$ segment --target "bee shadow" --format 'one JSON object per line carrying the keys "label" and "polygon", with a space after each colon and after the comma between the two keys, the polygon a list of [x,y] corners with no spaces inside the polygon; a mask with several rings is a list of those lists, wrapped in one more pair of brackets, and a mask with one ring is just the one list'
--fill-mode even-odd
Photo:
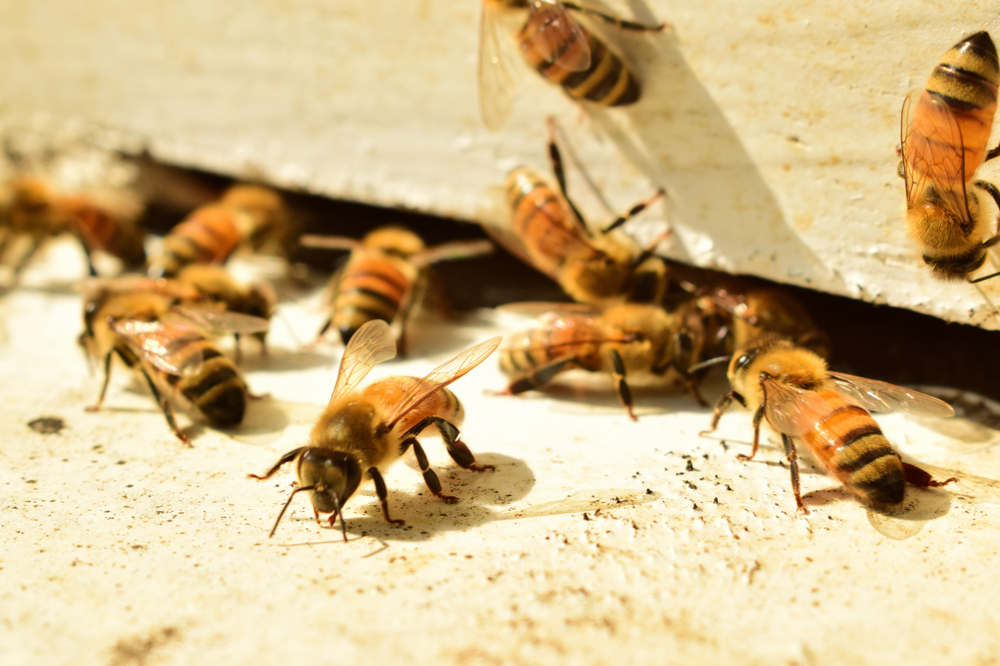
{"label": "bee shadow", "polygon": [[238,366],[243,373],[258,373],[262,374],[284,372],[304,371],[325,366],[330,368],[332,377],[339,363],[340,351],[326,354],[306,349],[300,349],[296,350],[283,348],[270,349],[267,354],[261,354],[256,350],[244,351],[241,362]]}
{"label": "bee shadow", "polygon": [[495,471],[473,472],[455,467],[438,470],[445,494],[459,496],[459,502],[452,504],[445,503],[426,490],[407,496],[389,490],[390,516],[407,521],[404,526],[394,526],[386,523],[374,493],[366,493],[371,500],[361,506],[356,506],[361,515],[349,516],[346,524],[347,532],[355,537],[366,536],[386,541],[404,541],[415,542],[428,540],[440,532],[464,530],[499,519],[499,512],[489,507],[503,507],[518,501],[527,495],[536,483],[534,473],[524,460],[496,453],[477,454],[477,463],[495,465]]}

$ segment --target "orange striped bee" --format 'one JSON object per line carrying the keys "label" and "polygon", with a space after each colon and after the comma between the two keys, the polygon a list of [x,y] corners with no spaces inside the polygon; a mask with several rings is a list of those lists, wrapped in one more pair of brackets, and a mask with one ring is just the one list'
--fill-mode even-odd
{"label": "orange striped bee", "polygon": [[436,262],[470,257],[491,252],[494,246],[487,241],[459,241],[427,248],[419,236],[401,227],[389,226],[374,230],[360,240],[341,237],[308,235],[301,238],[302,246],[332,249],[349,249],[351,253],[346,264],[334,274],[329,286],[330,314],[317,335],[317,343],[332,326],[339,332],[345,345],[366,322],[378,319],[396,326],[400,354],[405,353],[405,323],[410,310],[422,298],[427,286],[426,268]]}
{"label": "orange striped bee", "polygon": [[552,278],[576,301],[590,305],[605,306],[626,301],[650,303],[661,303],[668,287],[669,277],[666,262],[653,251],[666,233],[645,249],[615,229],[665,195],[662,189],[645,201],[638,203],[598,232],[592,231],[568,196],[560,152],[555,140],[556,131],[554,121],[549,119],[549,153],[559,189],[553,188],[545,177],[533,169],[519,168],[510,173],[505,184],[509,216],[501,223],[487,222],[483,228],[490,237],[520,259]]}
{"label": "orange striped bee", "polygon": [[266,330],[267,321],[233,313],[195,310],[172,305],[182,286],[167,284],[160,288],[153,285],[148,290],[116,291],[113,287],[90,298],[85,313],[85,330],[79,342],[91,358],[103,359],[104,377],[98,401],[86,411],[98,411],[103,405],[110,379],[113,357],[117,357],[143,377],[164,414],[170,428],[181,441],[190,446],[190,438],[180,430],[175,419],[173,403],[219,427],[233,427],[242,423],[249,393],[245,382],[231,360],[222,354],[208,336],[236,332],[248,334]]}
{"label": "orange striped bee", "polygon": [[493,465],[476,465],[474,455],[459,438],[458,427],[464,416],[464,410],[455,395],[446,387],[485,360],[500,345],[500,337],[493,338],[466,350],[436,368],[424,378],[394,376],[374,382],[362,389],[357,388],[374,365],[395,357],[396,347],[391,329],[384,321],[374,320],[362,326],[351,339],[344,352],[335,386],[329,404],[311,432],[308,444],[288,452],[262,476],[250,474],[250,478],[261,480],[269,479],[285,464],[294,463],[298,481],[271,530],[271,537],[296,493],[309,492],[317,522],[321,513],[328,513],[331,528],[339,514],[345,542],[347,538],[343,518],[343,507],[364,479],[373,480],[385,520],[399,526],[405,521],[390,518],[383,472],[412,446],[428,489],[445,502],[456,502],[458,498],[443,494],[441,485],[416,437],[432,426],[441,435],[451,456],[461,467],[474,471],[493,469]]}
{"label": "orange striped bee", "polygon": [[985,261],[987,249],[1000,241],[996,222],[990,219],[982,205],[977,190],[985,191],[1000,207],[1000,190],[993,184],[973,179],[980,164],[1000,154],[1000,147],[986,152],[997,107],[1000,66],[995,46],[987,32],[979,32],[965,38],[952,48],[935,68],[923,89],[913,90],[904,101],[901,118],[902,137],[900,171],[905,181],[907,208],[906,222],[908,233],[923,251],[923,259],[935,277],[942,279],[961,279],[980,268]]}
{"label": "orange striped bee", "polygon": [[793,438],[801,438],[825,469],[854,493],[877,504],[895,505],[903,501],[905,483],[923,487],[938,487],[956,480],[934,481],[926,471],[902,461],[868,411],[899,411],[937,416],[952,416],[954,412],[950,405],[928,395],[883,382],[829,371],[824,360],[816,354],[778,335],[764,335],[731,356],[728,374],[732,389],[717,403],[709,432],[715,430],[722,415],[734,400],[753,411],[754,439],[750,456],[740,455],[741,460],[752,460],[758,452],[761,421],[765,420],[780,435],[791,470],[792,487],[798,509],[807,513],[800,494],[798,464]]}
{"label": "orange striped bee", "polygon": [[706,406],[688,369],[701,355],[705,340],[702,317],[692,299],[670,313],[657,305],[623,304],[610,307],[603,311],[579,305],[530,303],[504,307],[503,309],[523,312],[542,311],[535,328],[508,337],[500,356],[501,370],[513,379],[503,393],[513,395],[541,388],[562,372],[573,369],[606,373],[613,377],[619,398],[632,420],[636,420],[631,392],[625,376],[663,377],[672,372],[700,404]]}
{"label": "orange striped bee", "polygon": [[658,32],[668,24],[647,25],[614,17],[596,10],[560,0],[483,0],[480,29],[479,76],[480,105],[485,125],[492,130],[499,129],[511,110],[513,97],[513,79],[507,60],[508,46],[499,33],[505,29],[506,19],[518,20],[525,10],[528,17],[514,31],[518,49],[531,67],[551,82],[561,86],[571,98],[603,106],[620,106],[634,103],[640,98],[640,83],[618,54],[595,35],[577,22],[568,10],[575,11],[625,30]]}
{"label": "orange striped bee", "polygon": [[288,220],[283,200],[277,192],[265,187],[248,185],[235,185],[227,190],[218,202],[198,207],[164,237],[162,251],[150,264],[147,274],[153,278],[176,276],[185,266],[192,264],[224,264],[240,245],[246,242],[256,247],[262,244],[269,236],[281,233]]}
{"label": "orange striped bee", "polygon": [[104,252],[120,259],[126,267],[139,267],[146,259],[144,247],[145,231],[137,221],[143,207],[123,194],[101,193],[82,194],[59,192],[43,179],[32,177],[18,177],[10,180],[0,189],[0,256],[5,255],[11,242],[19,237],[27,237],[30,246],[14,259],[13,276],[17,279],[46,239],[68,232],[76,236],[82,245],[91,275],[98,275],[92,260],[93,252]]}

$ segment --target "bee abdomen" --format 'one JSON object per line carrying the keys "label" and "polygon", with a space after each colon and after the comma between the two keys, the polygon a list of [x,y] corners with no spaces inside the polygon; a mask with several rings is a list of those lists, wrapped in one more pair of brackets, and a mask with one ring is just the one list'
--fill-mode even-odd
{"label": "bee abdomen", "polygon": [[175,272],[182,267],[192,263],[223,263],[238,246],[241,235],[231,211],[219,206],[209,206],[198,210],[174,229],[164,240],[165,263],[169,272]]}
{"label": "bee abdomen", "polygon": [[216,352],[216,356],[207,357],[194,375],[184,377],[178,386],[183,396],[193,404],[212,423],[219,426],[236,426],[243,420],[246,406],[246,387],[231,361]]}
{"label": "bee abdomen", "polygon": [[979,32],[964,39],[949,51],[934,70],[927,83],[927,90],[941,97],[956,112],[974,115],[974,112],[996,104],[998,84],[1000,80],[1000,67],[995,47],[987,32]]}
{"label": "bee abdomen", "polygon": [[525,52],[530,64],[534,67],[547,79],[562,86],[569,95],[575,99],[584,100],[603,106],[619,106],[635,103],[640,97],[640,87],[638,82],[619,56],[594,35],[588,32],[588,39],[591,55],[590,67],[580,71],[570,71],[554,63],[543,61],[537,53],[531,51]]}

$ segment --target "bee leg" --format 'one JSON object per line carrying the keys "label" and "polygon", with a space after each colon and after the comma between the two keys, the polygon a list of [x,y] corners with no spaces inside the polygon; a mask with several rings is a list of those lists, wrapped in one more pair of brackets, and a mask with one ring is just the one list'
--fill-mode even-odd
{"label": "bee leg", "polygon": [[481,472],[489,470],[496,470],[494,465],[480,465],[475,463],[475,457],[466,445],[459,439],[460,435],[458,428],[451,423],[439,417],[427,417],[407,432],[408,437],[414,438],[423,430],[431,425],[436,427],[445,443],[448,453],[458,465],[467,470]]}
{"label": "bee leg", "polygon": [[154,397],[157,401],[170,427],[174,433],[186,446],[191,447],[192,445],[189,437],[181,431],[175,419],[175,414],[173,408],[162,393],[158,389],[147,372],[143,368],[142,373]]}
{"label": "bee leg", "polygon": [[[974,186],[988,193],[994,201],[1000,210],[1000,189],[991,183],[984,181],[978,180],[974,182]],[[995,236],[994,239],[988,239],[984,244],[988,243],[991,245],[996,243]],[[1000,152],[1000,146],[996,149]],[[998,225],[1000,225],[1000,219],[998,219]]]}
{"label": "bee leg", "polygon": [[434,470],[430,468],[428,459],[422,447],[415,438],[410,438],[405,445],[412,446],[419,466],[422,472],[426,484],[433,495],[446,502],[451,503],[459,501],[458,497],[443,494],[440,481]]}
{"label": "bee leg", "polygon": [[732,402],[737,395],[736,392],[731,390],[722,396],[717,402],[713,412],[713,417],[709,429],[699,432],[699,436],[705,436],[715,431],[723,414],[730,406]]}
{"label": "bee leg", "polygon": [[986,154],[983,160],[985,162],[993,159],[1000,155],[1000,143],[996,148],[989,150]]}
{"label": "bee leg", "polygon": [[633,400],[631,392],[626,382],[626,370],[622,359],[617,350],[611,349],[611,356],[613,367],[612,376],[616,383],[616,389],[620,400],[622,404],[626,409],[629,416],[633,421],[638,421],[633,410]]}
{"label": "bee leg", "polygon": [[808,509],[804,504],[801,497],[800,490],[799,471],[797,459],[797,453],[792,440],[790,436],[782,433],[782,441],[785,452],[790,468],[793,491],[797,505],[797,509],[805,514],[809,513]]}
{"label": "bee leg", "polygon": [[[765,412],[766,402],[761,404],[755,412],[753,418],[754,436],[751,453],[748,455],[740,454],[736,457],[743,461],[748,461],[753,459],[759,451],[760,428]],[[794,475],[797,480],[797,466]]]}
{"label": "bee leg", "polygon": [[576,362],[575,358],[571,357],[557,360],[547,365],[539,367],[529,373],[518,378],[509,383],[504,393],[510,395],[516,395],[531,390],[537,389],[551,381],[557,374],[572,367]]}
{"label": "bee leg", "polygon": [[94,265],[90,249],[85,242],[84,243],[81,238],[81,245],[84,252],[85,257],[87,264],[90,277],[98,277],[98,273]]}
{"label": "bee leg", "polygon": [[938,481],[934,480],[930,473],[914,465],[902,461],[902,463],[906,482],[914,486],[926,488],[929,487],[940,487],[952,482],[958,482],[957,477],[951,477],[943,481]]}
{"label": "bee leg", "polygon": [[653,369],[653,374],[662,375],[669,369],[673,368],[678,374],[687,391],[700,406],[707,408],[708,404],[704,399],[698,387],[701,377],[688,372],[688,368],[694,364],[694,355],[693,342],[690,335],[686,333],[678,333],[673,337],[674,350],[672,355],[673,359],[662,367]]}
{"label": "bee leg", "polygon": [[583,7],[571,2],[562,2],[561,4],[568,9],[582,13],[610,24],[624,30],[658,32],[662,30],[670,24],[665,22],[655,25],[650,25],[624,19],[609,15],[588,7]]}
{"label": "bee leg", "polygon": [[373,467],[368,470],[368,474],[375,484],[377,495],[379,499],[383,515],[386,521],[394,525],[404,525],[406,521],[399,519],[392,519],[389,514],[387,498],[387,488],[383,478],[377,468]]}
{"label": "bee leg", "polygon": [[13,274],[15,278],[19,276],[27,266],[41,245],[41,240],[37,237],[32,236],[31,244],[26,252],[22,254],[13,270]]}
{"label": "bee leg", "polygon": [[332,325],[332,315],[324,321],[314,340],[303,347],[304,350],[310,351],[316,348],[321,342]]}
{"label": "bee leg", "polygon": [[565,173],[561,153],[556,140],[558,129],[554,116],[547,117],[548,137],[547,141],[550,163],[561,194],[570,207],[575,217],[574,222],[579,230],[587,237],[592,235],[583,215],[569,196],[567,190]]}
{"label": "bee leg", "polygon": [[247,474],[248,478],[252,478],[258,480],[265,480],[270,478],[284,465],[293,461],[305,447],[299,447],[288,452],[281,457],[265,474],[261,476],[253,474]]}
{"label": "bee leg", "polygon": [[[665,190],[661,187],[649,198],[634,205],[627,211],[620,215],[614,220],[602,229],[602,233],[605,234],[619,227],[633,217],[636,216],[665,195]],[[641,263],[638,259],[633,263],[637,265]],[[663,237],[657,240],[657,243],[664,238]]]}
{"label": "bee leg", "polygon": [[234,341],[234,359],[236,364],[238,365],[242,363],[242,353],[240,345],[240,333],[233,333]]}
{"label": "bee leg", "polygon": [[89,412],[95,412],[100,410],[104,401],[109,383],[112,364],[112,351],[105,356],[104,365],[104,378],[98,401],[93,405],[85,407],[85,410]]}

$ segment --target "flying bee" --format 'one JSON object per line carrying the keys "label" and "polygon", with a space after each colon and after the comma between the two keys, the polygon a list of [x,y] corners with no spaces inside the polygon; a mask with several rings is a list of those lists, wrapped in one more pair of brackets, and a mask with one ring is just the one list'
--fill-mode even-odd
{"label": "flying bee", "polygon": [[625,376],[665,377],[670,370],[700,405],[706,405],[688,368],[701,356],[704,339],[702,316],[691,300],[670,313],[657,306],[638,304],[623,304],[610,307],[602,311],[579,305],[530,303],[504,307],[509,310],[525,312],[542,311],[536,328],[510,336],[500,355],[501,370],[513,378],[503,393],[511,395],[541,388],[562,372],[573,369],[610,374],[614,380],[619,399],[632,420],[636,420],[631,392]]}
{"label": "flying bee", "polygon": [[[277,300],[277,295],[271,285],[265,282],[243,284],[234,279],[224,267],[216,264],[192,264],[183,268],[177,276],[177,281],[193,288],[198,292],[198,297],[181,299],[187,304],[199,304],[206,299],[211,302],[220,304],[228,312],[238,313],[270,321],[275,311]],[[268,331],[264,330],[252,334],[260,343],[262,351],[266,353],[266,338]],[[240,333],[235,332],[237,361],[240,355]]]}
{"label": "flying bee", "polygon": [[[648,25],[615,17],[574,3],[555,0],[483,0],[480,28],[479,67],[478,76],[482,116],[487,127],[495,131],[501,127],[512,107],[514,83],[511,68],[509,43],[500,35],[510,18],[518,49],[529,65],[549,81],[560,86],[573,100],[589,102],[601,106],[621,106],[635,103],[640,97],[640,82],[620,56],[595,34],[578,23],[568,10],[608,23],[624,30],[644,32],[660,32],[667,24]],[[519,19],[526,10],[527,16],[522,24]]]}
{"label": "flying bee", "polygon": [[98,401],[87,411],[97,411],[103,405],[110,379],[113,358],[117,356],[144,379],[164,414],[171,429],[183,443],[190,445],[190,439],[177,426],[172,402],[190,412],[202,416],[216,427],[233,427],[242,422],[249,393],[245,382],[231,360],[222,353],[208,336],[236,332],[250,334],[266,330],[267,321],[234,313],[208,311],[202,312],[173,305],[183,292],[183,285],[165,281],[153,281],[148,289],[129,291],[112,288],[93,294],[85,308],[85,330],[79,342],[91,358],[103,359],[104,377]]}
{"label": "flying bee", "polygon": [[993,184],[973,179],[980,164],[1000,154],[1000,147],[986,152],[997,106],[1000,69],[996,48],[987,32],[979,32],[965,38],[948,51],[933,71],[924,88],[912,91],[904,101],[901,117],[902,136],[900,170],[905,182],[907,208],[906,221],[908,233],[923,251],[923,260],[938,279],[961,279],[980,268],[985,261],[987,249],[1000,241],[995,222],[989,218],[977,190],[985,191],[1000,207],[1000,190]]}
{"label": "flying bee", "polygon": [[561,154],[555,140],[556,132],[554,121],[549,119],[549,154],[559,189],[553,188],[542,174],[530,168],[517,168],[509,174],[505,186],[509,214],[503,224],[487,223],[483,228],[494,240],[520,259],[556,281],[573,300],[590,305],[605,306],[626,301],[660,304],[668,287],[669,273],[665,260],[654,254],[655,247],[667,234],[662,235],[645,249],[615,229],[665,195],[662,189],[646,200],[637,204],[597,233],[588,228],[580,212],[568,197]]}
{"label": "flying bee", "polygon": [[304,247],[351,250],[348,262],[332,276],[329,288],[329,315],[317,335],[317,343],[331,327],[338,331],[345,345],[367,321],[381,320],[394,325],[396,329],[400,355],[405,353],[405,324],[411,309],[423,298],[428,286],[427,267],[436,262],[466,258],[492,252],[494,246],[488,241],[458,241],[427,248],[419,236],[402,227],[390,226],[374,230],[360,240],[341,237],[309,235],[302,237],[301,242]]}
{"label": "flying bee", "polygon": [[895,505],[903,501],[905,483],[923,487],[939,487],[955,480],[936,481],[926,471],[902,461],[868,411],[898,411],[944,417],[955,414],[950,405],[928,395],[883,382],[829,371],[825,361],[815,353],[780,336],[767,334],[732,354],[728,371],[731,390],[722,396],[715,408],[710,429],[702,434],[714,431],[722,415],[734,400],[753,412],[754,439],[750,456],[740,454],[740,460],[752,460],[758,452],[761,422],[765,419],[781,437],[785,454],[790,466],[793,491],[798,509],[808,513],[800,495],[798,461],[793,438],[801,438],[828,472],[855,494],[876,504]]}
{"label": "flying bee", "polygon": [[68,232],[77,237],[84,251],[90,275],[98,275],[91,256],[96,252],[103,252],[120,259],[126,267],[138,267],[146,260],[144,245],[146,232],[137,222],[143,207],[125,193],[97,192],[84,194],[60,192],[44,179],[24,176],[11,179],[0,188],[0,256],[5,255],[11,242],[20,237],[28,238],[28,247],[14,259],[13,276],[17,278],[47,239]]}
{"label": "flying bee", "polygon": [[476,367],[496,349],[502,338],[496,337],[468,349],[434,369],[424,378],[396,376],[376,381],[361,389],[357,387],[375,364],[395,358],[396,346],[390,327],[383,320],[373,320],[363,325],[350,340],[344,352],[330,403],[312,430],[308,444],[285,453],[263,476],[249,474],[250,478],[261,480],[269,479],[285,464],[294,463],[298,487],[290,494],[271,531],[272,536],[296,493],[309,492],[317,522],[321,513],[328,513],[331,528],[339,514],[345,542],[347,538],[343,517],[343,507],[364,479],[373,480],[385,521],[400,526],[404,521],[390,518],[383,472],[412,446],[428,488],[437,498],[454,503],[458,498],[443,494],[441,484],[417,438],[428,428],[436,428],[452,458],[463,468],[477,472],[494,468],[490,465],[477,465],[472,453],[459,438],[458,427],[464,416],[464,410],[455,395],[445,387]]}
{"label": "flying bee", "polygon": [[224,264],[242,243],[247,243],[256,247],[263,244],[268,237],[279,232],[287,223],[287,216],[281,196],[270,189],[258,186],[236,185],[228,189],[218,202],[201,206],[192,212],[164,237],[161,253],[149,263],[148,275],[153,278],[176,276],[184,267],[193,264]]}

